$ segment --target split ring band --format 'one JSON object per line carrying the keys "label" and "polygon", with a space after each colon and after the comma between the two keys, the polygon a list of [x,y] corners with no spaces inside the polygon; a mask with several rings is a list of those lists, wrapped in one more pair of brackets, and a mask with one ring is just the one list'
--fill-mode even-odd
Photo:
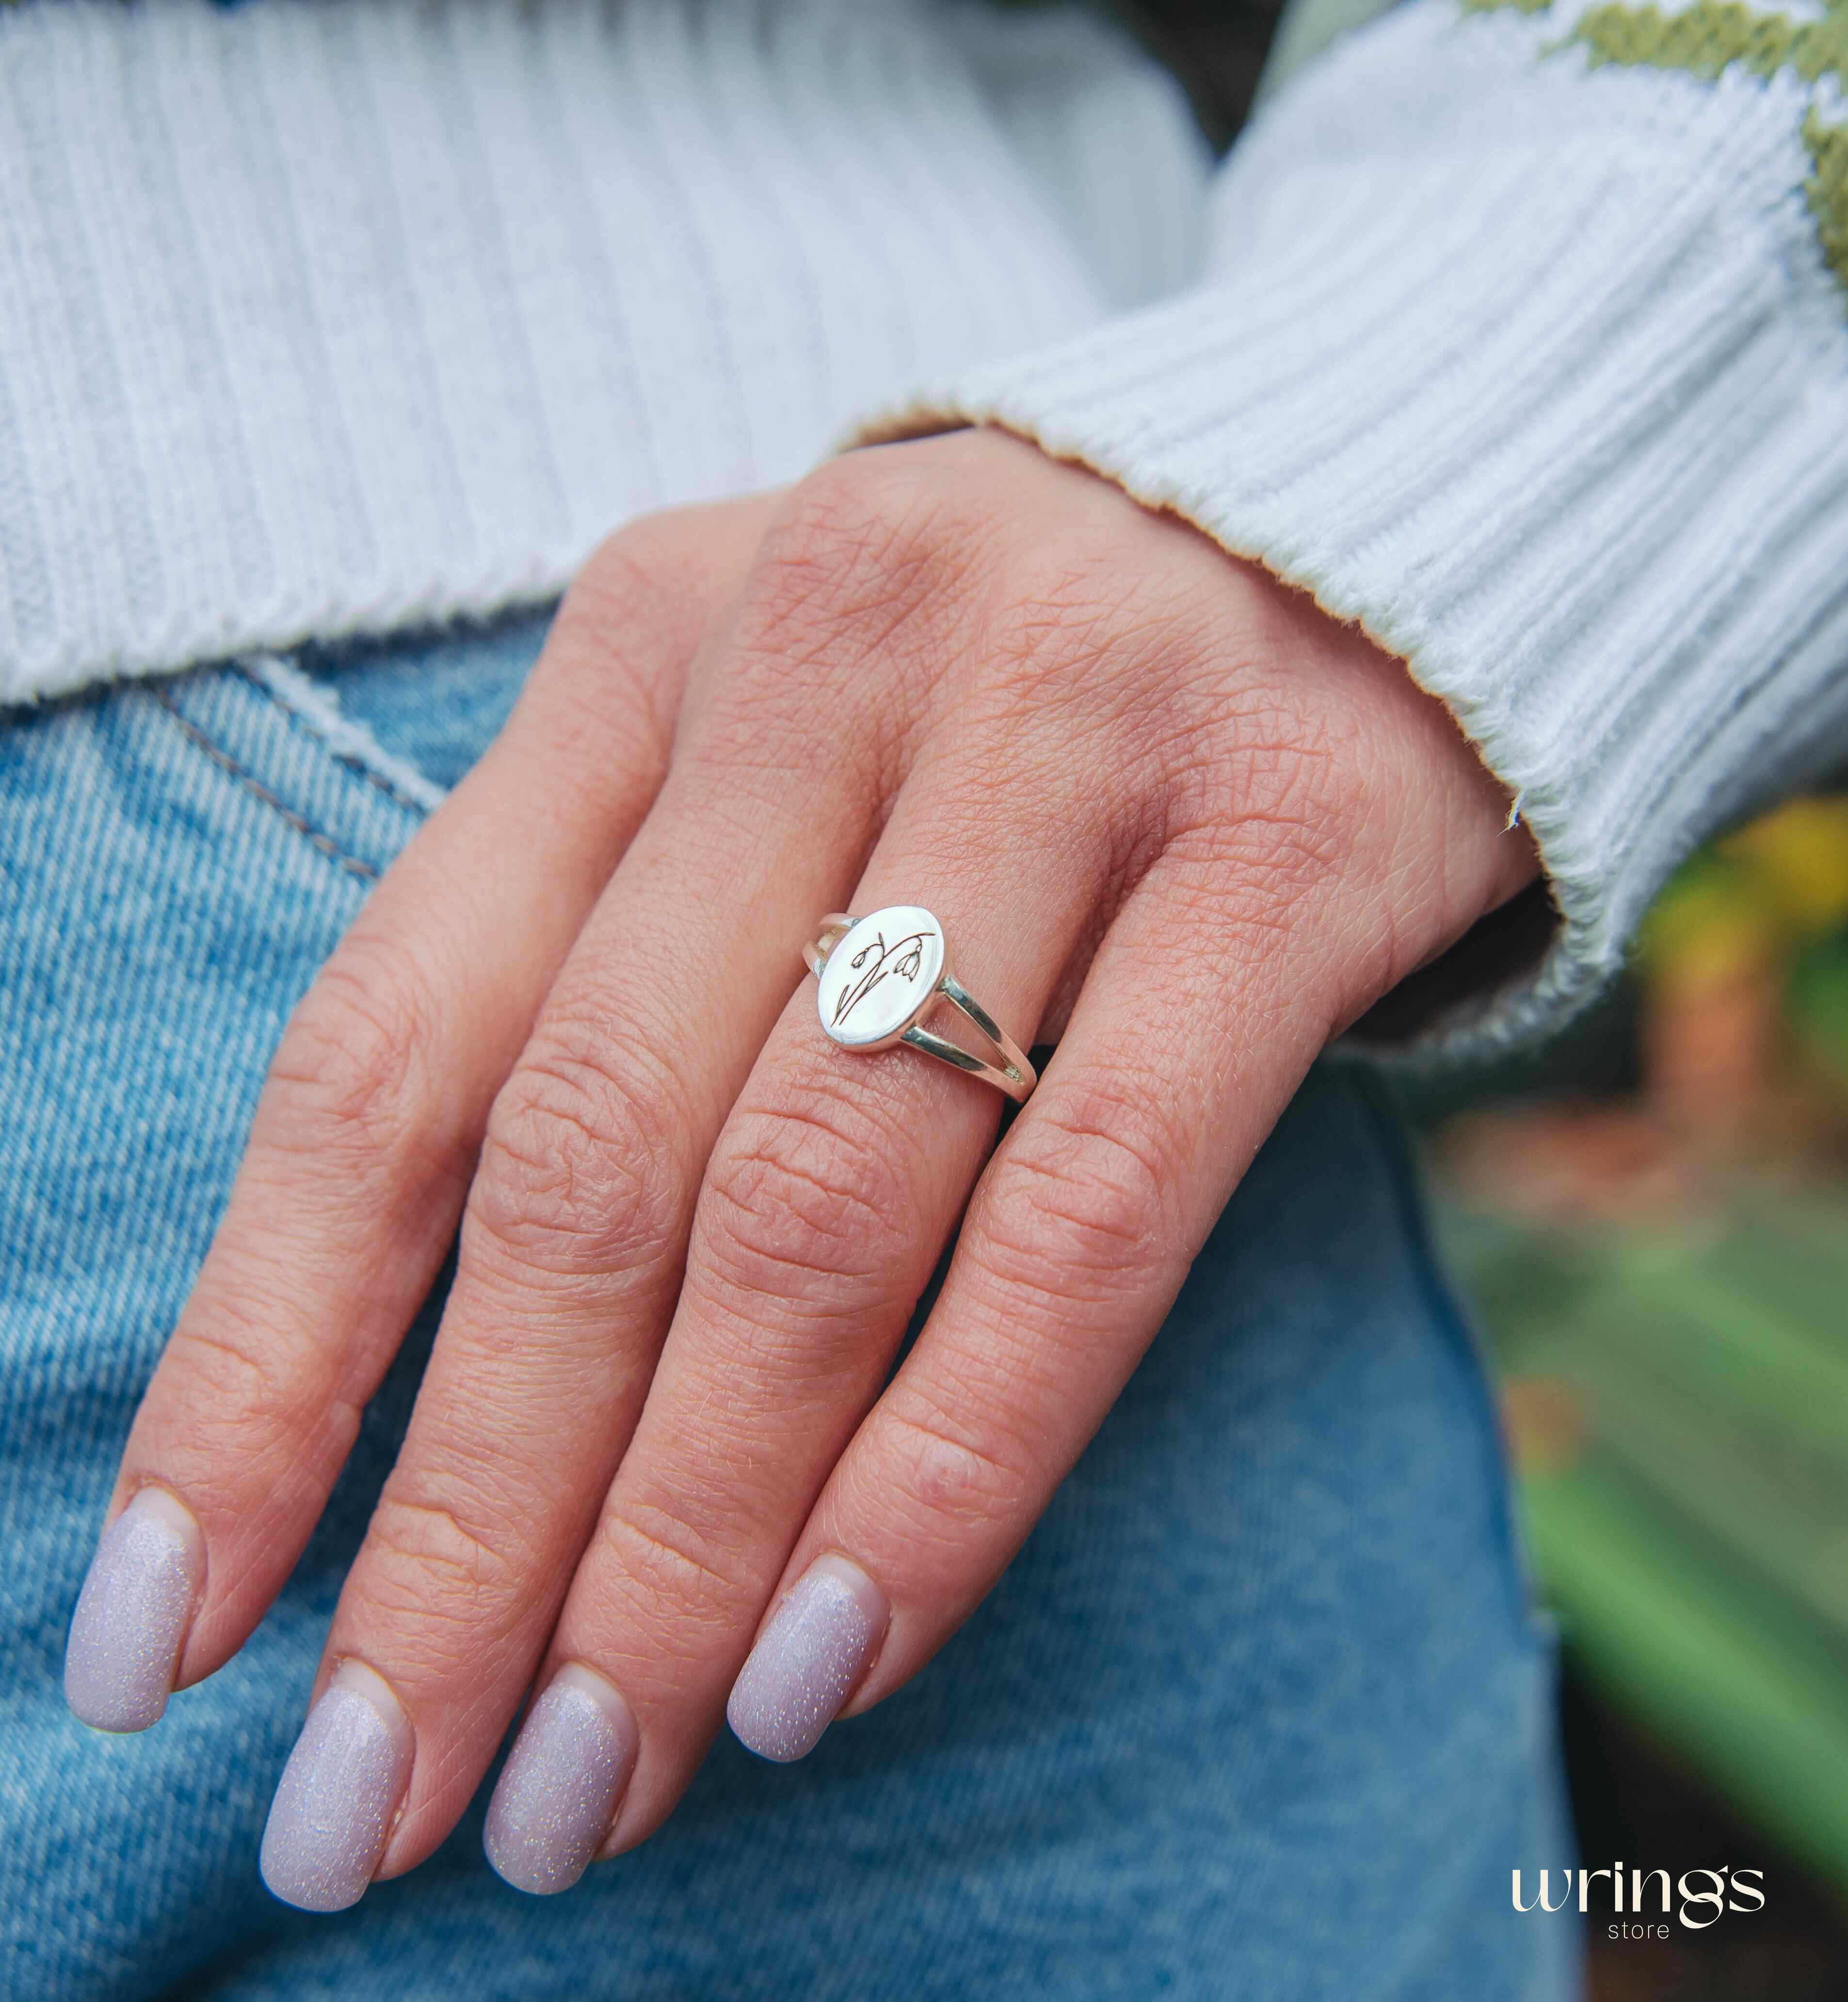
{"label": "split ring band", "polygon": [[[985,1081],[1017,1101],[1025,1101],[1037,1081],[1028,1058],[948,970],[943,927],[931,912],[920,906],[891,906],[857,919],[843,912],[824,917],[818,938],[804,947],[804,957],[818,981],[818,1006],[821,1029],[842,1048],[868,1053],[902,1043]],[[1002,1061],[992,1063],[922,1025],[940,999],[956,1006],[993,1046]]]}

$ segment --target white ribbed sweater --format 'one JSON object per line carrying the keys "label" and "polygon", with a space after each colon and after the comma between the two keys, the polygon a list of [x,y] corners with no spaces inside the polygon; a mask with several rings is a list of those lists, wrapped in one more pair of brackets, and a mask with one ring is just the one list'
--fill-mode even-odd
{"label": "white ribbed sweater", "polygon": [[228,13],[196,0],[26,0],[0,21],[0,697],[14,700],[254,650],[488,611],[556,592],[605,529],[639,510],[790,477],[842,437],[996,420],[1093,466],[1362,621],[1457,713],[1537,835],[1566,923],[1539,971],[1447,1020],[1431,1047],[1450,1053],[1544,1030],[1594,991],[1673,863],[1720,821],[1848,755],[1848,319],[1805,201],[1804,113],[1841,117],[1832,82],[1588,65],[1564,40],[1581,2],[1474,17],[1422,0],[1344,44],[1271,101],[1212,184],[1177,89],[1112,32],[1072,13],[1004,16],[915,0],[264,0]]}

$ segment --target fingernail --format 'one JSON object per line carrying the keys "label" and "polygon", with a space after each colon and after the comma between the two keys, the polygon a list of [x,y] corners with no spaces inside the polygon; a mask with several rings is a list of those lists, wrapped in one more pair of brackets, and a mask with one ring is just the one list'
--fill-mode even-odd
{"label": "fingernail", "polygon": [[262,1843],[260,1868],[265,1883],[277,1898],[303,1909],[326,1913],[345,1909],[359,1900],[373,1878],[409,1780],[413,1747],[410,1728],[400,1705],[385,1679],[361,1662],[342,1662],[312,1711],[288,1762],[274,1798]]}
{"label": "fingernail", "polygon": [[532,1707],[497,1785],[486,1821],[483,1847],[493,1868],[515,1889],[541,1895],[564,1891],[577,1883],[609,1829],[640,1748],[638,1729],[626,1700],[604,1677],[580,1663],[563,1665]]}
{"label": "fingernail", "polygon": [[65,1663],[64,1687],[68,1707],[81,1721],[103,1731],[127,1733],[147,1728],[165,1713],[187,1627],[203,1579],[204,1543],[197,1523],[178,1498],[163,1488],[147,1486],[139,1491],[103,1534],[91,1562],[71,1620]]}
{"label": "fingernail", "polygon": [[884,1594],[859,1568],[844,1557],[832,1554],[817,1559],[784,1598],[740,1672],[727,1705],[727,1718],[734,1733],[748,1749],[769,1760],[788,1763],[812,1750],[846,1701],[884,1632],[889,1615]]}

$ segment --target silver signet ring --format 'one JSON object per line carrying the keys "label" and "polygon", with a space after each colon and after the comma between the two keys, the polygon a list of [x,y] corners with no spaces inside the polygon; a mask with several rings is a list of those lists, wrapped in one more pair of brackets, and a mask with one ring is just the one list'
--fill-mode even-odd
{"label": "silver signet ring", "polygon": [[[884,906],[861,918],[835,912],[823,919],[818,937],[804,947],[804,957],[818,979],[818,1010],[821,1027],[832,1041],[844,1048],[869,1053],[901,1042],[992,1084],[1015,1100],[1025,1101],[1037,1083],[1036,1072],[1025,1055],[949,970],[943,928],[932,912],[919,905]],[[923,1026],[924,1019],[941,1000],[954,1006],[991,1042],[1002,1061],[992,1062]]]}

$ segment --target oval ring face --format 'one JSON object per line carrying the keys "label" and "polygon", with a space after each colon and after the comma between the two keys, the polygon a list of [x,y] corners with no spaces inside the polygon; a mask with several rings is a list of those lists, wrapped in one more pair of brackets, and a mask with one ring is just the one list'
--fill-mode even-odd
{"label": "oval ring face", "polygon": [[863,1049],[900,1034],[926,1006],[944,971],[945,948],[942,928],[930,912],[918,906],[885,907],[857,920],[835,946],[818,978],[818,1006],[821,1027],[832,1039],[845,1048]]}

